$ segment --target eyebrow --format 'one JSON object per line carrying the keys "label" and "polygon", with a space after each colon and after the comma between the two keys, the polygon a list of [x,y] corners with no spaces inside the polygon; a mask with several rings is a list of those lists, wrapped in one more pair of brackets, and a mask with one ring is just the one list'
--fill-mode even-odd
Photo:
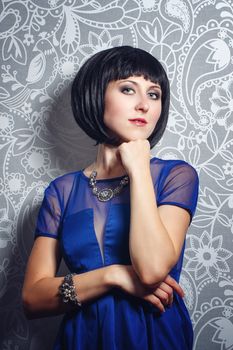
{"label": "eyebrow", "polygon": [[[120,83],[129,82],[137,86],[140,85],[136,82],[131,80],[125,79],[127,80],[120,80]],[[161,88],[159,84],[154,84],[156,85],[152,85],[148,88],[159,88],[161,91]]]}

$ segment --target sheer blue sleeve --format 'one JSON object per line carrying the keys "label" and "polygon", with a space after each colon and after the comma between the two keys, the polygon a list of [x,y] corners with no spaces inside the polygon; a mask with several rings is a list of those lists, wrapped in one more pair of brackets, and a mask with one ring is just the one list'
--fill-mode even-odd
{"label": "sheer blue sleeve", "polygon": [[197,203],[199,182],[197,172],[192,166],[187,163],[183,161],[174,161],[169,168],[163,179],[163,184],[158,194],[158,206],[167,204],[172,205],[178,206],[185,209],[189,212],[190,216],[190,223],[195,212]]}
{"label": "sheer blue sleeve", "polygon": [[39,212],[37,222],[35,233],[35,237],[41,236],[50,237],[57,239],[58,237],[60,220],[61,216],[61,206],[59,200],[57,191],[55,186],[52,182],[45,190],[44,196]]}
{"label": "sheer blue sleeve", "polygon": [[52,181],[45,191],[43,200],[39,211],[35,233],[35,237],[41,236],[50,237],[57,239],[59,239],[59,232],[61,225],[61,223],[69,198],[76,176],[76,172],[67,174],[61,176]]}

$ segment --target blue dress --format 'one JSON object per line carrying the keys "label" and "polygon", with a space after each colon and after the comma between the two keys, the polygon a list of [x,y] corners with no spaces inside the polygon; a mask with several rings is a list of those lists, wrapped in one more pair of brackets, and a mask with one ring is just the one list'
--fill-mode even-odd
{"label": "blue dress", "polygon": [[[63,257],[70,271],[79,274],[113,264],[130,265],[129,242],[130,208],[130,188],[128,184],[119,195],[106,202],[101,202],[91,193],[88,177],[80,170],[60,177],[51,182],[45,192],[44,198],[39,212],[36,230],[36,237],[43,236],[58,239]],[[191,321],[183,299],[174,292],[174,302],[162,315],[153,305],[146,301],[128,294],[117,288],[113,289],[107,293],[64,315],[54,347],[55,350],[187,350],[192,350],[193,334]],[[154,183],[155,197],[158,206],[167,204],[182,207],[190,213],[190,222],[195,211],[198,194],[198,178],[195,169],[184,161],[153,158],[150,161],[151,175]],[[97,188],[117,187],[122,176],[117,178],[97,180]],[[184,245],[179,260],[170,272],[171,276],[178,281],[180,276],[184,250]]]}

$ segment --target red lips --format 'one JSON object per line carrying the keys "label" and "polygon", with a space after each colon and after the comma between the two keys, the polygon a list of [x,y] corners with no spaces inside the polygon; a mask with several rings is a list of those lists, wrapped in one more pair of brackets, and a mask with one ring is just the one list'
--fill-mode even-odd
{"label": "red lips", "polygon": [[134,119],[130,119],[128,120],[134,122],[138,122],[142,123],[147,124],[147,121],[143,118],[135,118]]}

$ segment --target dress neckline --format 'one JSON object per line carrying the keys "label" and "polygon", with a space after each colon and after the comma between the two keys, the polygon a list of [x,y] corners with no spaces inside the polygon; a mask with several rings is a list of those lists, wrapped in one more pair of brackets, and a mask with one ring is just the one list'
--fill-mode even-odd
{"label": "dress neckline", "polygon": [[[119,180],[126,176],[127,174],[120,176],[111,178],[101,179],[96,179],[97,182],[104,182],[108,181],[110,182],[114,181]],[[87,181],[91,180],[90,179],[86,174],[85,176],[84,169],[83,169],[81,170],[80,170],[82,177]]]}
{"label": "dress neckline", "polygon": [[[126,175],[123,175],[115,177],[103,179],[96,179],[97,182],[111,182],[122,179],[123,178],[128,174],[124,174]],[[80,170],[80,172],[83,178],[87,181],[91,180],[90,179],[84,172],[85,168],[84,168]],[[150,164],[152,160],[156,158],[156,157],[153,156],[150,160]]]}

